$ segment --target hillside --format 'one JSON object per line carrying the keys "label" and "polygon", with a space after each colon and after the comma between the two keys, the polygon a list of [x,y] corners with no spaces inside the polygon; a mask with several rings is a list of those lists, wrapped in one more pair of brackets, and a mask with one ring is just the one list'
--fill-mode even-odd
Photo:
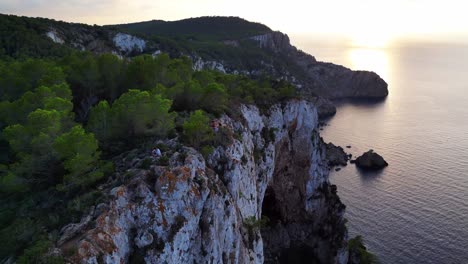
{"label": "hillside", "polygon": [[262,24],[250,22],[237,17],[202,17],[198,18],[191,18],[170,22],[159,20],[155,20],[143,22],[117,25],[114,26],[134,34],[143,34],[149,36],[160,36],[185,39],[211,41],[235,40],[268,33],[273,30]]}
{"label": "hillside", "polygon": [[[43,19],[36,19],[1,15],[0,19],[6,21],[0,41],[4,56],[17,57],[23,54],[38,57],[56,56],[68,52],[70,48],[100,53],[109,52],[129,57],[145,53],[152,54],[167,53],[172,57],[189,56],[192,60],[194,69],[212,69],[227,73],[248,75],[253,78],[268,76],[294,84],[300,93],[312,100],[318,96],[330,99],[343,98],[384,98],[388,95],[387,84],[375,73],[363,71],[352,71],[342,66],[316,61],[314,57],[299,50],[290,44],[288,36],[280,32],[271,31],[268,27],[257,23],[253,23],[237,18],[210,17],[194,18],[172,22],[154,21],[101,27],[66,23]],[[325,102],[326,109],[331,109],[330,104]],[[22,30],[27,34],[17,34]]]}

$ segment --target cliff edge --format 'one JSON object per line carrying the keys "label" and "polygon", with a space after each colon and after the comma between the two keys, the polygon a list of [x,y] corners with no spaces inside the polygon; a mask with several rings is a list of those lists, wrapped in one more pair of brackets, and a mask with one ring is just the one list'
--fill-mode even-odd
{"label": "cliff edge", "polygon": [[313,56],[299,50],[290,43],[289,37],[285,34],[276,31],[250,38],[257,42],[261,48],[266,49],[283,57],[289,62],[295,64],[298,68],[293,72],[292,67],[280,69],[273,73],[278,76],[284,78],[293,83],[297,86],[299,91],[304,95],[314,96],[318,95],[329,99],[350,98],[385,98],[388,94],[388,85],[379,75],[373,72],[365,71],[353,71],[345,67],[331,63],[317,61]]}
{"label": "cliff edge", "polygon": [[70,263],[194,263],[288,263],[293,259],[314,259],[322,263],[346,263],[348,258],[347,245],[347,234],[343,216],[345,207],[340,201],[336,193],[336,186],[329,184],[325,146],[317,132],[318,118],[315,106],[305,101],[291,101],[282,105],[275,105],[264,115],[254,106],[241,106],[240,117],[234,119],[225,115],[220,120],[226,134],[226,141],[218,146],[206,159],[194,149],[181,146],[174,140],[167,142],[169,159],[168,164],[162,165],[152,158],[150,164],[142,165],[147,159],[144,154],[122,157],[122,166],[128,168],[122,171],[126,180],[124,184],[107,189],[109,202],[97,206],[79,223],[69,225],[63,228],[56,253],[64,255]]}

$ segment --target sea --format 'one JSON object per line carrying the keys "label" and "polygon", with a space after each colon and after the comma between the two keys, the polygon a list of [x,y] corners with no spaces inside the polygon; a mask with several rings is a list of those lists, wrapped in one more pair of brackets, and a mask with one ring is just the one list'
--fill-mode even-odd
{"label": "sea", "polygon": [[339,145],[355,157],[371,149],[383,156],[390,165],[380,172],[362,172],[351,164],[330,174],[330,181],[338,186],[338,193],[342,201],[347,207],[345,215],[350,237],[362,235],[368,249],[378,257],[381,263],[397,264],[418,263],[451,264],[468,263],[468,45],[439,43],[407,42],[387,48],[361,48],[302,40],[292,43],[320,60],[343,65],[354,70],[367,70],[376,72],[388,82],[389,96],[382,102],[337,101],[337,114],[328,120],[328,124],[321,133],[325,141]]}

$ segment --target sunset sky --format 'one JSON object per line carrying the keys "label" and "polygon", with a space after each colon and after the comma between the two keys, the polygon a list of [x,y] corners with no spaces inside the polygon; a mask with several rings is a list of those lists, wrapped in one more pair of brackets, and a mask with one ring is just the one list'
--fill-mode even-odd
{"label": "sunset sky", "polygon": [[175,20],[191,17],[211,15],[230,16],[238,16],[249,20],[263,23],[275,30],[279,30],[293,35],[308,34],[340,36],[349,39],[356,45],[373,46],[384,46],[399,39],[420,39],[436,41],[440,40],[451,41],[468,41],[468,16],[466,15],[468,4],[461,0],[446,0],[442,1],[430,0],[312,0],[305,1],[295,0],[284,1],[264,0],[255,1],[249,0],[226,1],[222,0],[98,0],[0,0],[0,12],[10,14],[45,17],[72,22],[81,22],[91,24],[110,24],[142,21],[154,19]]}

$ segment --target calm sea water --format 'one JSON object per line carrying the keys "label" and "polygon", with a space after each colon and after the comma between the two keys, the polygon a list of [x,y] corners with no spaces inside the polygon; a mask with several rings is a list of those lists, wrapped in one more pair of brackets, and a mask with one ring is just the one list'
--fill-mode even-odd
{"label": "calm sea water", "polygon": [[338,186],[338,193],[347,207],[348,226],[350,235],[362,234],[369,249],[379,257],[382,263],[468,263],[468,46],[456,45],[417,44],[388,49],[364,49],[329,47],[302,42],[298,45],[304,50],[316,56],[318,60],[335,62],[357,70],[374,70],[389,83],[389,95],[385,102],[370,104],[340,102],[337,115],[331,119],[322,134],[325,140],[343,146],[352,145],[348,152],[356,156],[372,148],[380,154],[391,164],[384,171],[376,173],[362,173],[352,164],[340,171],[331,173],[331,181]]}

